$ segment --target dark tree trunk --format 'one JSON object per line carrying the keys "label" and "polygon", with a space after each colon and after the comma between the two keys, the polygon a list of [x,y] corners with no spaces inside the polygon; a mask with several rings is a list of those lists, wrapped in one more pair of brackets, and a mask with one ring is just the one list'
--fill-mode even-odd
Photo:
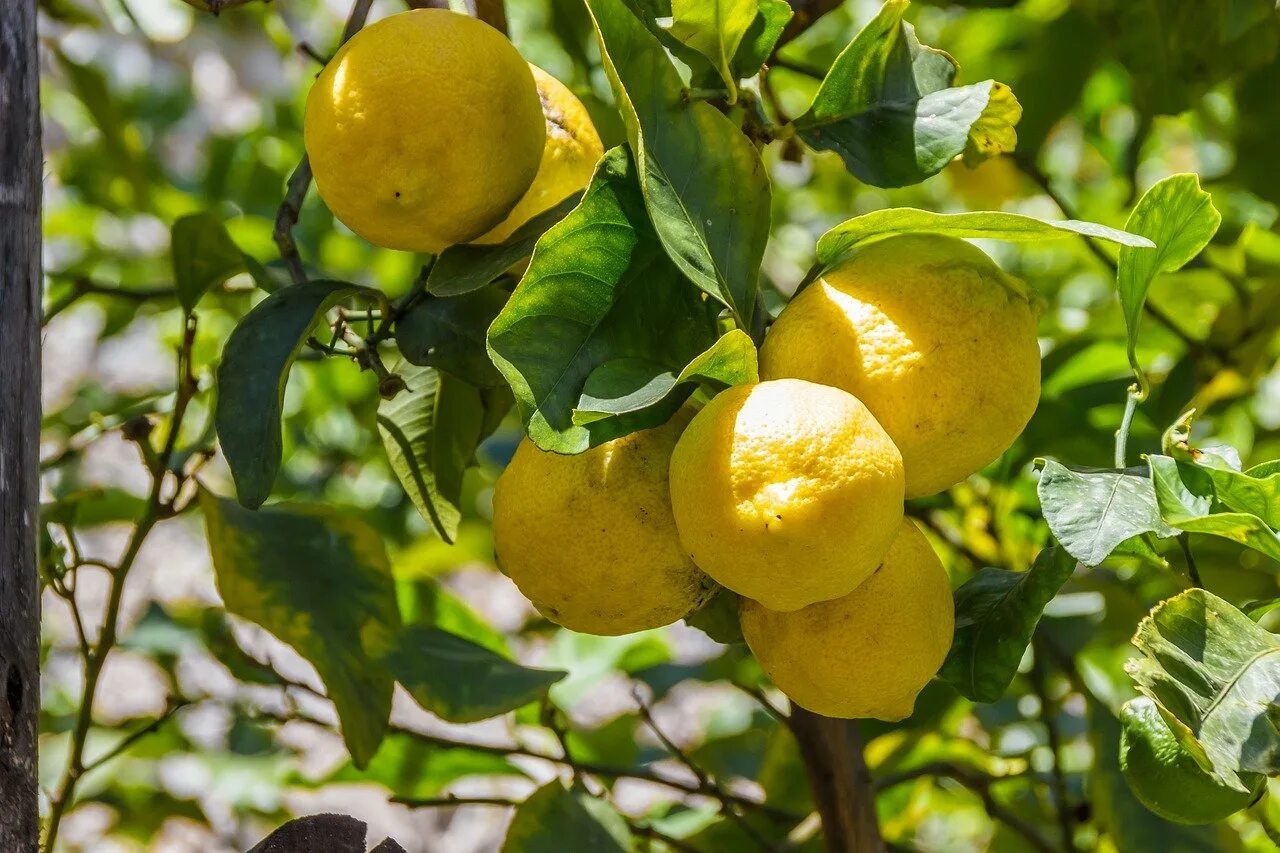
{"label": "dark tree trunk", "polygon": [[40,286],[40,208],[42,171],[36,37],[36,0],[0,0],[0,849],[8,853],[35,851],[38,845],[36,749],[39,684],[38,653],[39,601],[36,562],[40,401],[39,333],[41,313]]}
{"label": "dark tree trunk", "polygon": [[862,744],[856,721],[830,718],[814,714],[792,705],[792,725],[809,778],[816,806],[822,821],[826,850],[830,853],[883,853],[885,848],[880,835],[875,807],[875,791],[863,757]]}

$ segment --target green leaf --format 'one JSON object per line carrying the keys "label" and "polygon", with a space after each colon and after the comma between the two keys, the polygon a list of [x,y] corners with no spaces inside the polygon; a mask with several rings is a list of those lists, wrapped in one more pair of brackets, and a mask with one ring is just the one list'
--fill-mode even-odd
{"label": "green leaf", "polygon": [[403,570],[398,562],[394,565],[397,573],[397,595],[403,622],[409,626],[436,628],[469,641],[510,660],[511,652],[505,635],[491,625],[448,587],[430,578],[409,580],[399,576]]}
{"label": "green leaf", "polygon": [[430,627],[409,627],[402,631],[397,645],[385,662],[392,674],[422,707],[444,720],[455,723],[477,722],[514,710],[545,695],[548,688],[567,674],[562,671],[530,669],[512,662],[477,644],[442,630]]}
{"label": "green leaf", "polygon": [[736,103],[737,75],[733,67],[733,62],[746,34],[756,20],[758,9],[757,0],[671,0],[672,22],[668,30],[673,37],[707,58],[720,76],[729,93],[728,102]]}
{"label": "green leaf", "polygon": [[1150,532],[1167,538],[1176,534],[1161,518],[1149,472],[1144,466],[1120,470],[1108,469],[1069,468],[1053,460],[1044,460],[1038,491],[1044,517],[1054,537],[1063,549],[1085,566],[1098,566],[1123,542],[1141,534]]}
{"label": "green leaf", "polygon": [[675,390],[688,383],[705,383],[718,390],[738,384],[749,384],[759,381],[756,348],[747,333],[735,329],[728,332],[676,374],[660,365],[643,359],[623,358],[611,360],[600,365],[587,377],[580,400],[573,413],[573,424],[582,425],[609,418],[638,412],[662,404]]}
{"label": "green leaf", "polygon": [[341,300],[362,293],[374,294],[369,289],[337,281],[315,281],[282,288],[266,297],[240,321],[227,340],[217,374],[216,431],[236,484],[238,500],[246,507],[258,508],[268,497],[282,459],[281,412],[288,371],[311,330],[327,310]]}
{"label": "green leaf", "polygon": [[1001,697],[1015,675],[1044,609],[1070,577],[1078,562],[1062,548],[1051,547],[1042,550],[1028,571],[1018,572],[986,567],[955,591],[956,621],[954,642],[938,676],[967,698],[980,702],[993,702]]}
{"label": "green leaf", "polygon": [[1155,700],[1179,740],[1205,769],[1225,776],[1247,772],[1273,774],[1280,771],[1280,703],[1280,637],[1265,631],[1228,602],[1201,589],[1192,589],[1160,603],[1139,625],[1132,642],[1145,655],[1125,665],[1141,692]]}
{"label": "green leaf", "polygon": [[684,100],[680,77],[657,39],[621,0],[589,0],[588,6],[598,34],[605,68],[624,118],[628,141],[639,165],[639,180],[653,227],[671,259],[696,286],[732,310],[740,328],[749,328],[758,286],[759,270],[769,230],[771,202],[770,185],[757,149],[732,121],[706,102]]}
{"label": "green leaf", "polygon": [[763,64],[769,59],[777,43],[793,14],[791,7],[785,0],[758,0],[758,15],[747,30],[732,61],[732,67],[735,78],[751,77],[759,73]]}
{"label": "green leaf", "polygon": [[484,287],[455,297],[427,297],[415,305],[396,325],[396,341],[405,359],[415,365],[437,367],[480,387],[496,387],[503,384],[503,378],[490,360],[486,347],[486,331],[508,300],[508,293],[496,287]]}
{"label": "green leaf", "polygon": [[1146,379],[1136,355],[1139,322],[1149,287],[1157,275],[1180,269],[1203,249],[1217,231],[1221,218],[1209,194],[1200,188],[1198,175],[1178,174],[1169,177],[1152,186],[1137,203],[1126,224],[1125,231],[1149,238],[1155,246],[1155,251],[1140,251],[1122,246],[1117,265],[1117,286],[1127,328],[1129,362],[1145,393]]}
{"label": "green leaf", "polygon": [[192,313],[201,296],[210,289],[221,285],[232,276],[248,270],[245,256],[231,239],[222,222],[209,213],[200,212],[184,216],[175,221],[171,230],[171,254],[175,287],[179,301],[187,315]]}
{"label": "green leaf", "polygon": [[392,469],[417,509],[445,541],[452,544],[456,537],[461,515],[461,500],[464,475],[481,440],[485,411],[481,392],[464,381],[432,368],[420,368],[401,363],[395,369],[408,388],[393,398],[380,400],[377,417],[378,428]]}
{"label": "green leaf", "polygon": [[1272,529],[1280,528],[1280,470],[1259,467],[1244,473],[1228,466],[1216,455],[1206,452],[1195,452],[1193,457],[1198,467],[1207,473],[1213,484],[1215,498],[1223,505],[1234,511],[1255,516]]}
{"label": "green leaf", "polygon": [[530,255],[540,237],[578,204],[581,194],[575,193],[527,222],[518,229],[504,242],[492,245],[462,244],[448,247],[436,258],[429,271],[425,287],[427,292],[440,297],[457,296],[483,287],[496,279],[518,262]]}
{"label": "green leaf", "polygon": [[516,809],[501,849],[502,853],[562,853],[567,850],[591,851],[595,853],[624,853],[631,849],[631,833],[624,818],[606,801],[593,797],[581,790],[568,791],[559,780],[555,779],[537,790]]}
{"label": "green leaf", "polygon": [[1215,505],[1217,494],[1213,479],[1209,471],[1198,466],[1178,462],[1170,456],[1150,455],[1148,461],[1159,509],[1165,522],[1179,530],[1216,536],[1240,543],[1280,562],[1280,537],[1259,517],[1246,512],[1219,511]]}
{"label": "green leaf", "polygon": [[740,596],[730,590],[721,588],[702,607],[686,616],[684,620],[687,624],[702,631],[714,641],[725,644],[740,643],[745,642],[740,623]]}
{"label": "green leaf", "polygon": [[229,612],[260,625],[297,651],[315,667],[337,712],[343,737],[357,768],[366,766],[385,734],[390,712],[393,681],[383,661],[394,644],[401,627],[393,580],[380,534],[358,517],[329,507],[285,504],[254,512],[202,489],[200,497],[218,590]]}
{"label": "green leaf", "polygon": [[915,184],[935,174],[963,152],[970,161],[1013,150],[1016,143],[1015,127],[1022,110],[1009,87],[992,80],[952,89],[958,67],[947,53],[919,44],[912,26],[901,19],[910,4],[905,0],[889,0],[839,55],[822,82],[808,111],[794,122],[797,132],[811,147],[838,152],[850,172],[864,182],[885,188]]}
{"label": "green leaf", "polygon": [[632,359],[632,378],[638,361],[648,365],[653,374],[678,371],[714,341],[714,308],[684,280],[662,250],[646,215],[632,164],[625,149],[617,147],[606,154],[579,206],[541,239],[526,274],[488,331],[489,355],[511,387],[530,438],[543,449],[564,453],[577,453],[630,432],[663,424],[687,397],[688,387],[666,394],[656,406],[583,424],[573,423],[588,377],[604,363],[620,359]]}
{"label": "green leaf", "polygon": [[393,796],[407,798],[426,798],[440,795],[452,783],[463,778],[480,776],[521,778],[524,774],[505,757],[461,748],[445,748],[405,733],[392,733],[386,737],[382,745],[366,768],[361,771],[349,763],[325,779],[324,783],[374,782],[385,786]]}
{"label": "green leaf", "polygon": [[826,232],[819,240],[817,246],[817,260],[825,268],[836,266],[863,242],[902,233],[937,233],[959,238],[976,238],[1015,241],[1034,241],[1080,235],[1135,247],[1154,247],[1147,238],[1093,223],[1073,220],[1047,221],[1019,214],[990,211],[950,214],[944,214],[912,208],[891,208],[876,211],[847,220]]}

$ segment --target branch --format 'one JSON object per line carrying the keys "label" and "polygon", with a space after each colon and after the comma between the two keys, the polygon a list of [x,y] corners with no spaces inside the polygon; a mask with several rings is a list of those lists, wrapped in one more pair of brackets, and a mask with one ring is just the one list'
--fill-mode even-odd
{"label": "branch", "polygon": [[[308,158],[304,155],[288,180],[285,196],[276,215],[273,235],[282,258],[288,267],[292,279],[296,284],[307,280],[306,274],[292,233],[301,213],[301,209],[312,180],[312,173]],[[355,0],[344,28],[340,44],[344,43],[363,27],[372,5],[372,0]]]}
{"label": "branch", "polygon": [[[169,286],[158,286],[139,288],[125,288],[110,286],[94,280],[86,276],[77,276],[72,279],[72,288],[67,294],[49,306],[42,319],[42,325],[46,325],[54,318],[86,295],[97,295],[142,303],[153,299],[176,297],[176,289]],[[50,274],[51,279],[61,277]]]}
{"label": "branch", "polygon": [[875,805],[875,790],[862,753],[862,740],[855,721],[822,716],[793,705],[792,725],[817,807],[822,820],[824,843],[828,853],[881,853],[885,846],[880,834]]}

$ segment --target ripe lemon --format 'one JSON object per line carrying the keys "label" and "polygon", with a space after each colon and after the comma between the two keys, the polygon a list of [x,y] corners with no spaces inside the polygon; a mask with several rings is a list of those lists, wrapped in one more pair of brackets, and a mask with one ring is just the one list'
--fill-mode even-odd
{"label": "ripe lemon", "polygon": [[563,83],[538,67],[531,66],[545,118],[546,132],[545,145],[537,174],[528,190],[503,221],[474,242],[484,244],[500,243],[528,221],[589,184],[598,161],[603,155],[602,143],[585,107]]}
{"label": "ripe lemon", "polygon": [[1038,306],[1024,283],[1004,273],[980,249],[955,238],[924,234],[896,236],[871,243],[795,297],[775,322],[761,350],[761,375],[765,378],[796,377],[838,386],[862,400],[902,451],[908,498],[933,494],[959,482],[999,456],[1012,444],[1034,412],[1040,392],[1040,358],[1036,335]]}
{"label": "ripe lemon", "polygon": [[792,610],[849,593],[875,569],[890,546],[903,515],[903,470],[898,450],[861,401],[838,389],[799,380],[781,380],[722,391],[694,418],[677,445],[671,460],[671,501],[681,541],[695,562],[721,585],[774,609]]}
{"label": "ripe lemon", "polygon": [[1164,819],[1185,824],[1206,824],[1221,820],[1251,804],[1265,783],[1263,775],[1242,773],[1239,780],[1247,787],[1240,789],[1204,770],[1180,743],[1160,713],[1154,701],[1144,696],[1128,701],[1121,710],[1121,734],[1119,758],[1122,772],[1132,792],[1147,808]]}
{"label": "ripe lemon", "polygon": [[938,671],[951,645],[954,626],[954,607],[947,574],[923,534],[907,519],[894,530],[898,534],[879,568],[850,594],[787,613],[774,612],[754,601],[744,600],[741,609],[742,630],[747,643],[772,681],[797,704],[814,712],[833,717],[899,720],[911,715],[917,694]]}
{"label": "ripe lemon", "polygon": [[501,33],[476,19],[446,10],[422,9],[392,15],[360,31],[341,48],[319,76],[308,95],[304,125],[305,146],[320,195],[337,218],[366,240],[386,248],[431,252],[476,238],[501,220],[528,189],[539,167],[545,134],[542,112],[530,67]]}
{"label": "ripe lemon", "polygon": [[496,485],[493,507],[493,532],[498,564],[543,615],[566,628],[591,634],[618,635],[662,626],[678,620],[704,603],[716,587],[694,564],[680,546],[668,498],[668,458],[689,415],[682,413],[660,428],[634,433],[571,457],[544,451],[525,438]]}

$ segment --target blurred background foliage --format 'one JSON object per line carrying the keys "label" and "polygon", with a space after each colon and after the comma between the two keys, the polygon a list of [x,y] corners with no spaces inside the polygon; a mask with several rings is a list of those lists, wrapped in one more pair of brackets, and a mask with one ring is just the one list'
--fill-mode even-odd
{"label": "blurred background foliage", "polygon": [[[922,41],[952,53],[965,83],[991,78],[1009,83],[1024,107],[1017,152],[971,168],[958,162],[918,186],[888,191],[859,184],[835,157],[776,142],[765,151],[773,182],[773,229],[765,264],[767,303],[775,313],[812,263],[816,237],[849,216],[895,205],[939,210],[998,209],[1123,226],[1132,201],[1171,172],[1197,171],[1224,219],[1213,244],[1183,271],[1156,279],[1138,353],[1155,386],[1132,427],[1130,455],[1158,450],[1161,432],[1186,408],[1197,408],[1196,439],[1235,445],[1246,465],[1279,457],[1280,179],[1273,153],[1280,126],[1280,32],[1272,0],[968,0],[933,0],[910,11]],[[145,470],[122,430],[140,415],[171,408],[183,320],[172,290],[168,228],[179,215],[204,210],[223,220],[238,246],[284,280],[271,232],[287,179],[302,155],[301,118],[307,87],[342,30],[349,0],[274,0],[210,14],[176,0],[42,0],[40,18],[46,163],[44,498],[46,566],[74,547],[85,564],[71,595],[87,624],[100,622],[107,584],[92,562],[116,559],[149,486]],[[221,612],[198,518],[164,520],[147,539],[124,597],[120,648],[108,662],[89,745],[93,756],[128,738],[129,750],[87,774],[59,841],[64,850],[244,850],[292,814],[350,812],[411,850],[494,850],[511,810],[482,806],[409,809],[389,797],[523,796],[556,771],[544,761],[429,745],[407,733],[393,734],[367,771],[355,771],[331,727],[290,718],[333,719],[326,705],[297,684],[316,686],[313,671],[284,645]],[[741,646],[719,644],[687,625],[615,639],[571,634],[541,619],[494,567],[488,521],[493,482],[521,436],[513,419],[484,444],[467,481],[459,542],[450,548],[430,532],[389,470],[375,427],[377,384],[350,362],[304,360],[294,369],[285,404],[285,465],[274,496],[350,507],[380,530],[391,554],[402,609],[531,665],[567,669],[550,718],[537,707],[468,727],[447,726],[397,697],[394,721],[413,730],[554,751],[561,738],[579,760],[632,769],[657,762],[678,779],[683,770],[643,721],[631,690],[637,686],[663,732],[706,772],[791,814],[813,811],[794,741],[757,700],[762,678]],[[977,706],[935,681],[906,722],[864,724],[884,836],[903,850],[1058,849],[1067,835],[1084,850],[1271,850],[1280,819],[1272,800],[1223,824],[1197,830],[1165,824],[1134,801],[1118,773],[1116,710],[1134,691],[1122,668],[1135,625],[1153,603],[1185,587],[1181,551],[1157,561],[1121,556],[1076,575],[1049,608],[1019,676],[1001,701]],[[913,503],[958,586],[984,565],[1024,569],[1047,539],[1036,498],[1035,457],[1106,467],[1129,381],[1124,326],[1104,248],[1073,240],[983,247],[1043,295],[1044,396],[1021,440],[987,471],[945,494]],[[508,0],[512,39],[526,57],[570,85],[591,110],[607,148],[623,138],[589,25],[578,0]],[[41,784],[56,787],[77,708],[82,664],[74,611],[52,589],[45,600]],[[312,192],[294,234],[313,274],[405,292],[420,263],[413,255],[372,248],[336,222]],[[752,849],[755,842],[707,801],[632,778],[609,783],[620,811],[698,850]],[[787,46],[761,86],[767,104],[791,118],[803,113],[823,71],[879,4],[849,0]],[[202,388],[185,423],[195,441],[211,414],[211,376],[227,334],[258,297],[245,275],[203,301],[192,363]],[[1205,586],[1238,605],[1280,597],[1277,565],[1221,539],[1191,537]],[[215,458],[201,476],[229,493],[227,469]],[[401,3],[377,0],[372,18],[400,11]]]}

